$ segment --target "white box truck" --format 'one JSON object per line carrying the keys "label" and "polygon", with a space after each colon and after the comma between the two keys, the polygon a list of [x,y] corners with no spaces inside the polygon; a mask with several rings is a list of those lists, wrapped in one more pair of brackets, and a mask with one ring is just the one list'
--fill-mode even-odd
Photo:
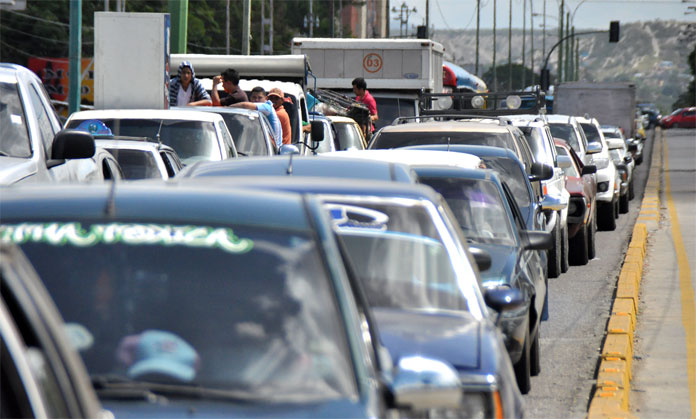
{"label": "white box truck", "polygon": [[418,101],[420,92],[439,93],[443,91],[443,45],[428,39],[356,39],[326,38],[294,38],[292,44],[292,54],[306,54],[312,69],[312,74],[316,79],[316,86],[310,78],[308,88],[329,89],[352,96],[352,80],[357,77],[362,77],[366,80],[368,90],[374,97],[377,103],[379,119],[375,125],[379,128],[390,123],[398,116],[418,116]]}
{"label": "white box truck", "polygon": [[566,82],[556,86],[554,96],[553,113],[566,115],[581,116],[588,115],[595,118],[603,125],[613,125],[618,126],[624,131],[624,135],[628,138],[634,138],[635,132],[636,87],[633,83],[611,82],[602,83],[580,82]]}

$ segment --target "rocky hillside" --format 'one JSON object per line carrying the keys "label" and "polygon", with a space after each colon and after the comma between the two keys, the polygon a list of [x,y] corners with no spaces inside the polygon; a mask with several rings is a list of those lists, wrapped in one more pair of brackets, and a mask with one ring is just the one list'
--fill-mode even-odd
{"label": "rocky hillside", "polygon": [[[622,24],[620,43],[608,43],[608,34],[583,35],[579,37],[580,74],[578,79],[586,81],[630,81],[636,83],[639,100],[655,102],[665,112],[671,110],[671,106],[692,78],[687,61],[688,55],[696,43],[696,25],[683,22],[656,20],[645,22]],[[476,45],[475,30],[436,31],[433,38],[445,46],[447,58],[473,72],[475,67]],[[493,60],[493,38],[492,29],[480,32],[479,43],[479,74],[483,74],[491,65]],[[508,59],[508,28],[498,28],[496,36],[496,65],[506,64]],[[534,53],[534,70],[538,73],[545,57],[543,53],[543,32],[535,28],[533,43]],[[521,30],[512,30],[512,61],[521,64],[523,39]],[[558,38],[557,30],[549,30],[546,35],[546,52],[555,44]],[[528,30],[526,38],[526,66],[531,67],[532,40]],[[549,66],[556,74],[557,49],[549,59]]]}

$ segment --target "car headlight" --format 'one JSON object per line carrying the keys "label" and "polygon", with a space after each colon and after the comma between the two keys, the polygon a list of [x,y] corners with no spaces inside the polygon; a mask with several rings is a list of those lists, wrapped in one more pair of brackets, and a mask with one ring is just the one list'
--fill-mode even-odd
{"label": "car headlight", "polygon": [[609,187],[609,182],[607,181],[603,181],[605,182],[600,182],[597,184],[597,188],[598,192],[604,192],[608,191]]}
{"label": "car headlight", "polygon": [[628,173],[626,169],[621,168],[620,170],[619,168],[619,172],[622,182],[623,182],[627,181],[628,175]]}

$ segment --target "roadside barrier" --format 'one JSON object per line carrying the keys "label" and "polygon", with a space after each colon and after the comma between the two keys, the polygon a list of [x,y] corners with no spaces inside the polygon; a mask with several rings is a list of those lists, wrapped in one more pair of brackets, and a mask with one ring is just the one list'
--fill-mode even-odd
{"label": "roadside barrier", "polygon": [[617,282],[616,291],[606,331],[606,336],[600,354],[600,362],[596,379],[595,390],[589,406],[588,419],[609,418],[633,418],[629,409],[630,381],[632,377],[631,369],[633,357],[633,348],[636,319],[639,309],[639,293],[648,241],[648,225],[656,225],[660,218],[659,207],[659,194],[661,181],[663,140],[661,130],[655,129],[651,166],[639,213]]}

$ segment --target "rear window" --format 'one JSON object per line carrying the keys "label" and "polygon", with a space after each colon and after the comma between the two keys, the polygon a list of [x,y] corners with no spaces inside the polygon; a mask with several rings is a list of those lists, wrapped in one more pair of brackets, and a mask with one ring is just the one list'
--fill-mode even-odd
{"label": "rear window", "polygon": [[149,152],[138,150],[106,148],[116,159],[121,167],[125,179],[134,180],[134,179],[163,178],[153,154]]}
{"label": "rear window", "polygon": [[509,133],[473,132],[444,132],[440,131],[430,132],[386,132],[382,131],[372,143],[370,149],[386,149],[418,145],[441,144],[458,144],[490,146],[516,150],[512,137]]}
{"label": "rear window", "polygon": [[561,139],[567,142],[570,147],[577,153],[581,152],[579,145],[579,140],[572,125],[568,124],[552,123],[549,127],[554,137]]}
{"label": "rear window", "polygon": [[4,82],[0,84],[0,155],[25,158],[30,157],[32,153],[29,140],[24,110],[22,106],[17,84]]}

